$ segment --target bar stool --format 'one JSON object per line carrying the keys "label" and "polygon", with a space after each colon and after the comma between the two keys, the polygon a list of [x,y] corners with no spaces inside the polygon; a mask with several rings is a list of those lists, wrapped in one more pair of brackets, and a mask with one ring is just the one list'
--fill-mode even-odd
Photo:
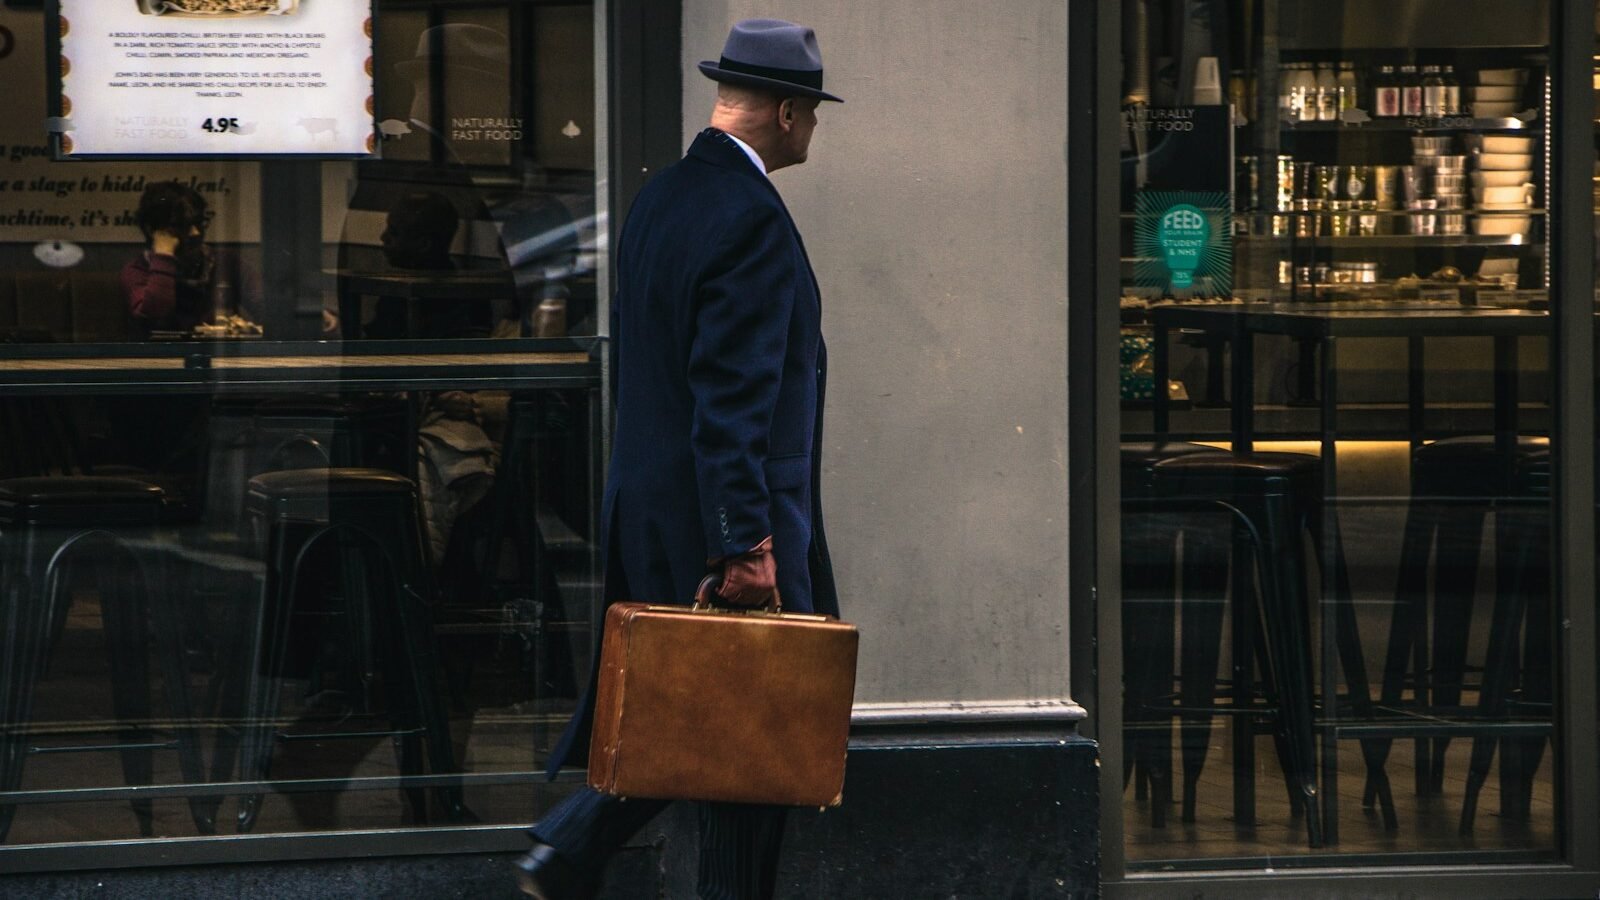
{"label": "bar stool", "polygon": [[[119,740],[111,745],[49,748],[49,752],[119,751],[125,780],[128,785],[150,785],[153,777],[152,752],[156,749],[176,749],[183,779],[190,784],[204,782],[203,765],[190,707],[180,617],[161,572],[161,563],[129,544],[130,539],[151,536],[161,519],[163,497],[160,487],[132,479],[84,476],[52,476],[0,480],[0,568],[4,581],[0,634],[0,790],[15,791],[20,785],[27,756],[36,752],[24,731],[32,717],[35,687],[47,667],[52,640],[66,616],[75,569],[86,562],[93,563],[110,667],[113,705]],[[151,731],[149,648],[153,645],[162,671],[162,681],[177,732],[171,741],[157,741]],[[138,798],[131,802],[142,836],[153,834],[152,801]],[[191,813],[201,834],[215,831],[205,802],[190,798]],[[0,804],[0,840],[7,834],[16,807]]]}
{"label": "bar stool", "polygon": [[[402,775],[422,775],[424,742],[433,773],[457,772],[446,712],[437,684],[431,607],[436,593],[425,554],[416,486],[408,479],[381,469],[323,468],[264,473],[249,480],[245,511],[255,544],[267,566],[265,587],[249,644],[240,655],[248,666],[240,683],[247,686],[239,761],[244,778],[265,781],[269,776],[273,746],[277,740],[295,740],[276,729],[294,602],[310,552],[323,540],[334,540],[338,551],[338,581],[351,656],[364,691],[370,688],[374,668],[381,663],[390,731],[376,733],[395,738]],[[229,780],[238,737],[218,741],[215,778]],[[241,833],[253,828],[262,796],[258,793],[242,797],[236,823]],[[452,821],[464,816],[459,784],[442,790],[439,797]],[[407,798],[418,821],[427,820],[426,800],[421,789],[407,788]],[[315,734],[317,740],[374,737],[372,731]],[[236,690],[230,706],[239,707]]]}
{"label": "bar stool", "polygon": [[207,519],[219,530],[229,530],[240,520],[244,505],[244,487],[249,478],[263,472],[303,468],[391,466],[398,468],[407,460],[406,433],[407,402],[392,397],[337,397],[295,396],[263,399],[225,399],[217,401],[210,419],[211,445],[207,460],[208,484]]}
{"label": "bar stool", "polygon": [[[1420,446],[1411,453],[1412,490],[1402,537],[1394,606],[1379,705],[1389,709],[1403,709],[1405,687],[1411,686],[1417,712],[1459,707],[1466,678],[1466,661],[1485,521],[1490,512],[1497,511],[1495,532],[1497,597],[1512,589],[1516,574],[1512,556],[1518,549],[1517,532],[1531,524],[1512,510],[1517,501],[1532,496],[1515,475],[1533,460],[1542,457],[1548,473],[1548,438],[1520,435],[1509,458],[1502,454],[1493,435],[1448,438]],[[1420,796],[1442,794],[1448,736],[1427,737],[1425,723],[1419,723],[1415,749],[1416,792]],[[1431,598],[1427,589],[1430,555],[1434,555],[1434,586]],[[1380,758],[1386,759],[1391,740],[1376,742]],[[1433,618],[1431,649],[1427,633],[1430,610]],[[1364,803],[1370,806],[1373,784],[1364,791]]]}
{"label": "bar stool", "polygon": [[[1316,770],[1315,703],[1309,609],[1302,532],[1309,531],[1322,547],[1320,459],[1300,453],[1189,454],[1153,465],[1152,494],[1166,502],[1192,508],[1222,508],[1230,513],[1252,552],[1262,591],[1258,611],[1246,566],[1234,564],[1233,712],[1242,713],[1254,707],[1251,654],[1260,648],[1262,681],[1274,723],[1274,736],[1294,807],[1305,815],[1308,843],[1315,848],[1335,839],[1334,796],[1337,760],[1325,758],[1322,781],[1329,798],[1326,824]],[[1321,564],[1334,566],[1334,609],[1335,642],[1356,716],[1370,716],[1370,697],[1337,529],[1331,536],[1332,557]],[[1377,780],[1386,822],[1394,828],[1393,804],[1381,768],[1373,772],[1374,759],[1363,741],[1370,777]],[[1244,780],[1254,776],[1250,755],[1235,758],[1236,805],[1242,799],[1237,792]],[[1236,743],[1248,742],[1254,736],[1247,717],[1238,724]],[[1258,615],[1263,629],[1254,629]]]}
{"label": "bar stool", "polygon": [[[1227,567],[1226,539],[1218,541],[1210,528],[1184,529],[1186,513],[1165,511],[1153,500],[1154,466],[1164,460],[1205,453],[1225,454],[1214,447],[1184,442],[1122,443],[1121,448],[1122,543],[1124,695],[1124,780],[1136,775],[1135,797],[1139,801],[1150,800],[1152,827],[1164,827],[1166,808],[1171,800],[1171,704],[1176,590],[1179,576],[1178,555],[1181,538],[1183,550],[1183,646],[1219,643]],[[1211,729],[1210,715],[1183,716],[1182,747],[1185,779],[1182,816],[1184,822],[1194,822],[1197,786]],[[1183,708],[1210,707],[1216,674],[1214,665],[1208,679],[1188,665],[1192,655],[1185,653],[1180,692]],[[1190,685],[1205,684],[1204,696],[1196,696]]]}
{"label": "bar stool", "polygon": [[[1502,819],[1525,821],[1530,815],[1532,783],[1552,731],[1553,669],[1548,498],[1551,485],[1551,459],[1548,445],[1518,454],[1512,493],[1533,502],[1501,510],[1498,515],[1506,523],[1496,531],[1500,558],[1507,571],[1495,596],[1477,714],[1484,727],[1474,739],[1459,829],[1461,836],[1471,836],[1480,792],[1486,783],[1497,743],[1501,750]],[[1519,722],[1514,718],[1517,712],[1536,712],[1537,721]],[[1517,645],[1520,632],[1523,648],[1519,666]]]}

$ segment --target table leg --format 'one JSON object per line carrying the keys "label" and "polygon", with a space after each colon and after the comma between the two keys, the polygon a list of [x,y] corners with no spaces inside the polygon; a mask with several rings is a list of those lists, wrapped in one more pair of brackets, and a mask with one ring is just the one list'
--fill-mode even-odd
{"label": "table leg", "polygon": [[1231,423],[1233,434],[1233,452],[1238,453],[1250,452],[1253,448],[1253,412],[1254,392],[1253,335],[1241,329],[1232,334],[1234,351],[1230,381]]}
{"label": "table leg", "polygon": [[1333,615],[1341,586],[1337,577],[1340,568],[1336,500],[1337,494],[1337,338],[1329,336],[1321,343],[1321,485],[1322,501],[1320,505],[1321,573],[1320,611],[1322,702],[1325,727],[1321,730],[1323,775],[1321,787],[1324,841],[1327,846],[1338,843],[1338,738],[1334,729],[1337,721],[1337,630]]}
{"label": "table leg", "polygon": [[1494,338],[1494,424],[1497,457],[1500,466],[1501,486],[1510,489],[1515,468],[1515,452],[1517,444],[1518,392],[1518,338],[1510,335],[1499,335]]}
{"label": "table leg", "polygon": [[[1255,716],[1245,713],[1254,706],[1255,655],[1259,626],[1253,571],[1254,561],[1248,533],[1237,522],[1233,526],[1232,563],[1231,664],[1233,716],[1231,724],[1234,749],[1233,792],[1233,807],[1235,827],[1252,830],[1256,825],[1255,770]],[[1272,685],[1272,681],[1263,670],[1262,685]],[[1262,665],[1267,666],[1270,656],[1262,653]]]}
{"label": "table leg", "polygon": [[1318,344],[1315,340],[1296,338],[1294,342],[1299,356],[1294,391],[1291,402],[1297,404],[1309,404],[1315,402],[1317,383]]}
{"label": "table leg", "polygon": [[1413,450],[1423,443],[1426,425],[1425,416],[1425,348],[1424,339],[1419,336],[1407,337],[1408,438]]}
{"label": "table leg", "polygon": [[358,340],[361,336],[361,296],[343,283],[341,278],[341,282],[337,289],[338,294],[339,324],[341,337],[345,340]]}
{"label": "table leg", "polygon": [[1205,398],[1207,404],[1219,406],[1225,402],[1224,387],[1226,380],[1226,363],[1225,348],[1228,342],[1224,337],[1207,334],[1204,342],[1207,359],[1207,372]]}
{"label": "table leg", "polygon": [[1161,438],[1165,438],[1169,431],[1170,398],[1169,393],[1169,331],[1160,321],[1160,317],[1155,317],[1153,327],[1153,362],[1154,366],[1153,421],[1154,432]]}

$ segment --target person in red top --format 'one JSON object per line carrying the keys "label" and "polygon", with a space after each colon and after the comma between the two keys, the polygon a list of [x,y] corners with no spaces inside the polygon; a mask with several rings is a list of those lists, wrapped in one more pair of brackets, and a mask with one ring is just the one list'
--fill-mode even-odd
{"label": "person in red top", "polygon": [[141,337],[150,337],[153,332],[191,332],[196,325],[213,323],[218,316],[237,315],[259,322],[261,287],[258,275],[243,265],[237,254],[208,245],[204,235],[213,215],[198,191],[178,181],[169,181],[150,184],[141,197],[135,220],[145,236],[146,250],[122,268],[121,283],[128,307]]}

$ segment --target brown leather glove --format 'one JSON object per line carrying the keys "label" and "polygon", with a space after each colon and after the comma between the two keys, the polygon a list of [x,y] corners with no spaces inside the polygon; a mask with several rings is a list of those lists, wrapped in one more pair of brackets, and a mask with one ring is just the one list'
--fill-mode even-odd
{"label": "brown leather glove", "polygon": [[768,536],[746,553],[726,558],[723,562],[723,580],[717,591],[718,595],[730,605],[752,607],[769,604],[776,595],[776,566],[772,551],[772,537]]}

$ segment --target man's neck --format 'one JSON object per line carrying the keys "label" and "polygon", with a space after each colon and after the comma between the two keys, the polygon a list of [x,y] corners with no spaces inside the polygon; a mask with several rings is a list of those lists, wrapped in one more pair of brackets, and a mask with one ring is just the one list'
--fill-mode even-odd
{"label": "man's neck", "polygon": [[768,175],[768,168],[764,159],[746,140],[730,132],[724,132],[746,155],[754,166],[764,175]]}

